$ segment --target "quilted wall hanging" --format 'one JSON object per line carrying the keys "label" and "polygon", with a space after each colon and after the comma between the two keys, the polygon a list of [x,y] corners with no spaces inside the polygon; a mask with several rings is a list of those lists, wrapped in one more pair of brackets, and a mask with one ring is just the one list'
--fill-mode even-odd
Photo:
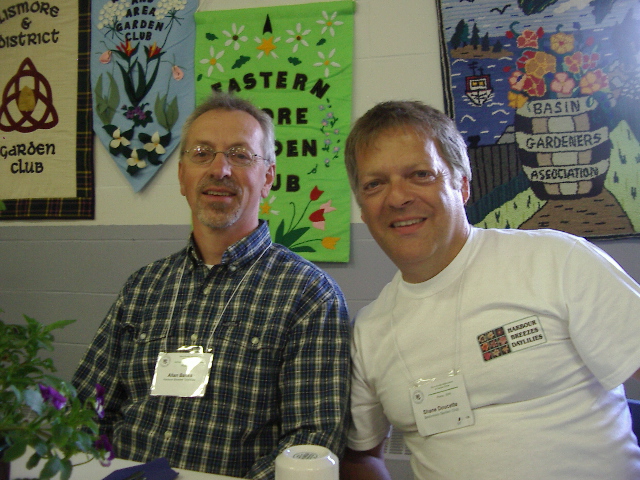
{"label": "quilted wall hanging", "polygon": [[200,100],[218,90],[231,92],[249,99],[272,116],[275,125],[277,162],[276,179],[269,195],[260,205],[260,217],[268,221],[273,240],[288,247],[311,261],[348,262],[350,251],[351,194],[343,158],[343,147],[351,122],[354,1],[348,0],[243,9],[202,11],[196,13],[197,34],[195,54],[196,82],[196,99]]}
{"label": "quilted wall hanging", "polygon": [[491,0],[438,0],[446,107],[466,139],[473,170],[472,193],[467,209],[469,220],[476,226],[488,228],[553,228],[586,237],[636,236],[640,231],[640,59],[640,4],[635,0],[520,0],[510,2]]}
{"label": "quilted wall hanging", "polygon": [[193,15],[198,5],[198,0],[92,0],[92,31],[91,78],[94,109],[94,131],[134,191],[138,192],[147,185],[179,144],[181,127],[194,106],[193,54],[195,31]]}
{"label": "quilted wall hanging", "polygon": [[88,60],[89,38],[89,4],[75,0],[61,0],[54,3],[33,1],[20,2],[0,0],[0,119],[0,220],[29,219],[90,219],[94,217],[94,190],[92,132]]}

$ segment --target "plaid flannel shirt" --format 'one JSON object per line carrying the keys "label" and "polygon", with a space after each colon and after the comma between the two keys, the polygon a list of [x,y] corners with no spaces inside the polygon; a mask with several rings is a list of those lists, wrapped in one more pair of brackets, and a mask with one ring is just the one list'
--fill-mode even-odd
{"label": "plaid flannel shirt", "polygon": [[[184,250],[140,269],[127,280],[72,379],[82,399],[94,393],[96,383],[105,387],[105,416],[100,429],[110,437],[118,457],[143,462],[165,456],[173,467],[257,479],[274,479],[274,458],[287,447],[298,444],[321,444],[340,456],[344,450],[347,425],[350,372],[348,314],[344,297],[335,281],[316,266],[279,245],[271,243],[267,225],[263,221],[256,231],[227,249],[220,264],[210,269],[197,258],[192,238]],[[187,398],[149,395],[159,351],[171,352],[186,344],[213,348],[213,364],[204,398]]]}

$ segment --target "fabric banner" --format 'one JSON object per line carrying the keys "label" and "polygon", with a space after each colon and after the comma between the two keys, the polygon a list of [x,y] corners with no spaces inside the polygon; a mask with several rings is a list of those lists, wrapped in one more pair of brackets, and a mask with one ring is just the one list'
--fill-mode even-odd
{"label": "fabric banner", "polygon": [[196,13],[197,34],[195,52],[196,84],[196,101],[201,100],[215,91],[231,91],[252,101],[271,115],[276,126],[277,179],[268,198],[261,204],[261,217],[269,222],[273,240],[288,247],[311,261],[348,262],[350,247],[350,191],[343,159],[343,147],[351,122],[353,35],[354,1],[338,1],[285,6],[202,12]]}
{"label": "fabric banner", "polygon": [[61,0],[54,3],[34,1],[19,2],[0,0],[0,90],[2,94],[0,102],[0,219],[77,219],[94,218],[93,164],[91,142],[91,122],[89,101],[87,57],[88,47],[88,6],[77,0]]}
{"label": "fabric banner", "polygon": [[140,191],[155,175],[179,143],[181,126],[194,107],[193,50],[195,29],[193,15],[198,5],[198,0],[93,0],[91,74],[94,109],[94,131],[135,191]]}
{"label": "fabric banner", "polygon": [[635,0],[594,0],[590,1],[526,0],[511,3],[495,0],[476,1],[438,0],[446,105],[466,139],[473,168],[472,194],[467,210],[470,221],[480,227],[533,229],[549,227],[586,237],[636,236],[640,231],[640,66],[640,7]]}

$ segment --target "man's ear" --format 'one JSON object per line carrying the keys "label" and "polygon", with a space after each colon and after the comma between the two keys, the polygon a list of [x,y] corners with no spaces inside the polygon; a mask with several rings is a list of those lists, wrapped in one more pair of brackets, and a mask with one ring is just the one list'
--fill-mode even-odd
{"label": "man's ear", "polygon": [[182,196],[186,196],[186,193],[184,183],[182,180],[183,172],[184,167],[182,161],[179,161],[178,168],[178,176],[180,188],[180,192]]}
{"label": "man's ear", "polygon": [[461,192],[464,205],[466,205],[470,197],[470,184],[468,179],[465,175],[462,179],[462,181]]}
{"label": "man's ear", "polygon": [[275,164],[272,164],[267,167],[265,174],[265,182],[262,188],[261,194],[262,198],[266,198],[268,195],[275,180]]}

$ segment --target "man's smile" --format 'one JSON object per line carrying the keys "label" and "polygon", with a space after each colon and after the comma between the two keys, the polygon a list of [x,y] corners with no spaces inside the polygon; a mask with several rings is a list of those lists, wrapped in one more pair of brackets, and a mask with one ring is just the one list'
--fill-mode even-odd
{"label": "man's smile", "polygon": [[414,218],[416,219],[404,220],[391,223],[391,228],[396,228],[405,227],[417,224],[425,221],[427,219],[425,218]]}

